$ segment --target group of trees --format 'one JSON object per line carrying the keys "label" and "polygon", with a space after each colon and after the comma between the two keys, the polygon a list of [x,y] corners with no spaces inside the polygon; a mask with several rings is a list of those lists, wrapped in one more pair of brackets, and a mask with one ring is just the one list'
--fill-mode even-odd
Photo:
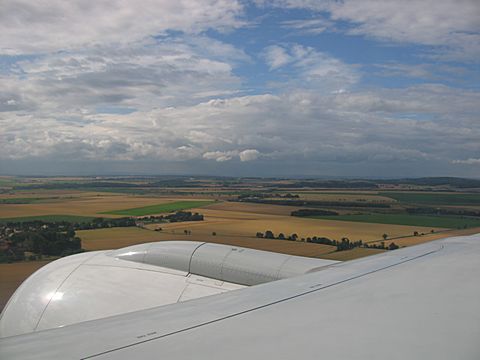
{"label": "group of trees", "polygon": [[461,216],[476,217],[480,217],[480,211],[476,210],[462,209],[447,209],[443,208],[425,207],[415,207],[413,208],[407,208],[406,211],[408,214],[419,215],[448,215]]}
{"label": "group of trees", "polygon": [[399,246],[393,242],[391,242],[387,247],[385,243],[386,242],[381,241],[383,242],[370,244],[367,243],[363,244],[363,247],[368,248],[380,249],[387,250],[395,250],[399,248]]}
{"label": "group of trees", "polygon": [[173,214],[167,215],[164,217],[170,222],[176,222],[195,221],[202,221],[204,220],[204,216],[202,214],[189,212],[181,211],[179,211]]}
{"label": "group of trees", "polygon": [[380,208],[384,209],[392,207],[389,204],[380,202],[371,202],[363,201],[365,202],[342,201],[331,201],[311,200],[289,199],[269,199],[257,197],[247,197],[243,198],[240,198],[236,201],[277,205],[300,206],[318,207],[335,208]]}
{"label": "group of trees", "polygon": [[86,230],[103,228],[120,227],[129,227],[136,226],[136,222],[134,218],[127,217],[121,218],[104,218],[98,217],[100,218],[94,218],[90,221],[76,223],[60,222],[55,222],[55,224],[62,224],[65,226],[71,225],[73,229],[78,230]]}
{"label": "group of trees", "polygon": [[275,236],[273,232],[269,230],[268,230],[264,232],[266,233],[258,232],[256,233],[256,237],[259,238],[273,239],[286,240],[295,241],[298,239],[298,235],[296,233],[286,236],[282,233],[279,233],[278,236]]}
{"label": "group of trees", "polygon": [[291,212],[291,216],[301,217],[320,216],[335,216],[339,215],[339,213],[334,211],[329,210],[315,209],[299,209]]}
{"label": "group of trees", "polygon": [[[311,243],[328,245],[336,247],[336,251],[350,250],[357,247],[373,248],[389,250],[394,250],[399,248],[399,246],[392,242],[386,247],[384,242],[372,244],[370,245],[365,243],[361,240],[355,241],[351,241],[345,237],[339,241],[330,239],[325,237],[321,237],[313,236],[314,237],[301,238],[301,241]],[[286,236],[282,233],[280,233],[276,236],[271,230],[268,230],[263,233],[261,232],[256,232],[256,237],[260,238],[271,239],[298,241],[298,236],[296,233]]]}
{"label": "group of trees", "polygon": [[[32,253],[29,257],[36,258],[44,255],[49,256],[66,256],[81,251],[81,240],[75,234],[75,230],[83,230],[118,227],[130,227],[137,226],[140,220],[146,222],[170,222],[201,221],[205,219],[202,214],[185,211],[179,211],[172,214],[161,216],[152,216],[141,218],[126,217],[122,218],[93,218],[89,220],[81,222],[73,222],[61,221],[47,222],[39,220],[20,222],[9,222],[0,226],[0,262],[8,262],[25,260],[25,253]],[[190,235],[192,231],[189,231],[185,234]]]}
{"label": "group of trees", "polygon": [[178,211],[172,214],[156,216],[149,216],[137,218],[136,220],[146,223],[167,222],[173,223],[174,222],[198,221],[203,221],[205,217],[197,212],[193,213],[188,211]]}
{"label": "group of trees", "polygon": [[[2,228],[2,247],[0,251],[0,262],[8,262],[25,260],[25,253],[32,253],[29,257],[36,258],[44,255],[51,256],[65,256],[83,251],[81,248],[81,240],[76,235],[72,225],[66,226],[61,224],[37,222],[35,224],[31,224],[27,227],[23,224],[17,228],[9,227]],[[8,231],[8,236],[4,236]]]}

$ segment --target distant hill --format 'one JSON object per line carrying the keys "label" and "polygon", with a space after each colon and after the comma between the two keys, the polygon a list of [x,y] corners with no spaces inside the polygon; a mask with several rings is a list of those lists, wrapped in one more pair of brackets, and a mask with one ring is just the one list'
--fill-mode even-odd
{"label": "distant hill", "polygon": [[472,179],[452,177],[423,177],[421,178],[393,179],[383,180],[375,180],[374,182],[378,184],[406,184],[424,186],[449,186],[459,188],[480,188],[480,179]]}

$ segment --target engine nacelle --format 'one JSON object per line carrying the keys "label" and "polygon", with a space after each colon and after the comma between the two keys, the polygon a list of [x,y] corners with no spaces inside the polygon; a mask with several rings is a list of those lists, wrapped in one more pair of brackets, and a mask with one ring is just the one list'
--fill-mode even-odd
{"label": "engine nacelle", "polygon": [[293,276],[320,269],[336,261],[306,258],[217,244],[182,241],[166,241],[137,245],[113,251],[89,252],[70,256],[51,262],[34,273],[18,288],[5,307],[0,318],[0,337],[10,336],[58,327],[76,323],[189,300]]}
{"label": "engine nacelle", "polygon": [[135,245],[114,251],[109,255],[121,259],[178,270],[201,276],[233,283],[250,286],[299,275],[318,270],[337,262],[332,260],[316,259],[257,250],[220,244],[200,242],[178,241],[167,241]]}

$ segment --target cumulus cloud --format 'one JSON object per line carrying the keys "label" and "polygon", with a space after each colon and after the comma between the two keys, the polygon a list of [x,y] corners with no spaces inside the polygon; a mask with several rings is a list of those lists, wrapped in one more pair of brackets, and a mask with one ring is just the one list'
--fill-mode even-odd
{"label": "cumulus cloud", "polygon": [[218,162],[222,162],[231,160],[233,156],[237,154],[237,152],[235,151],[229,151],[225,152],[219,151],[215,151],[211,152],[207,152],[203,154],[203,158],[209,160],[214,160]]}
{"label": "cumulus cloud", "polygon": [[153,40],[123,47],[104,47],[89,51],[63,52],[42,57],[37,57],[17,62],[16,67],[22,70],[18,73],[13,71],[0,76],[3,85],[0,91],[0,111],[26,111],[36,108],[37,113],[51,114],[68,112],[74,115],[109,111],[116,112],[150,109],[156,106],[171,106],[198,102],[211,97],[236,92],[241,79],[234,75],[231,62],[243,57],[240,51],[234,52],[228,45],[213,41],[216,45],[211,52],[196,43],[205,41],[203,37],[199,40],[192,37],[180,37],[172,39]]}
{"label": "cumulus cloud", "polygon": [[49,117],[35,118],[30,115],[18,116],[14,123],[8,117],[0,115],[2,159],[16,159],[36,157],[71,159],[175,161],[212,161],[223,164],[238,159],[240,163],[268,159],[270,166],[291,162],[304,165],[310,162],[349,164],[365,163],[390,165],[399,162],[412,162],[424,165],[434,162],[450,163],[454,159],[466,158],[466,154],[479,151],[480,126],[472,115],[477,112],[480,95],[472,91],[460,91],[443,86],[419,86],[406,89],[395,89],[357,93],[323,94],[313,91],[300,90],[286,94],[242,96],[207,101],[192,105],[159,108],[125,114],[86,114],[80,121]]}
{"label": "cumulus cloud", "polygon": [[[144,2],[140,5],[127,2],[100,1],[87,5],[80,1],[62,2],[51,0],[41,4],[8,0],[3,2],[0,14],[0,52],[23,56],[1,58],[0,77],[0,165],[47,163],[88,164],[96,162],[134,164],[149,163],[149,169],[165,168],[157,164],[174,163],[202,172],[240,168],[268,172],[274,166],[288,174],[327,174],[333,167],[365,170],[373,166],[399,168],[402,162],[424,169],[434,163],[440,169],[457,164],[475,165],[480,151],[478,113],[480,94],[475,89],[453,88],[450,83],[461,71],[475,86],[475,71],[453,66],[440,68],[425,64],[374,64],[376,71],[389,76],[403,75],[427,80],[431,83],[400,88],[362,87],[365,70],[311,46],[291,42],[261,43],[264,49],[257,58],[236,46],[214,38],[208,30],[223,31],[242,26],[243,2],[231,0],[181,1],[161,0]],[[473,15],[468,13],[464,24],[459,22],[456,13],[443,23],[439,14],[448,12],[444,1],[423,20],[398,2],[386,1],[374,9],[373,2],[362,0],[364,11],[351,1],[329,2],[284,0],[276,5],[313,9],[314,18],[283,22],[282,26],[301,33],[317,34],[324,31],[336,31],[440,47],[442,42],[453,50],[452,39],[459,36],[459,47],[467,34],[475,42]],[[264,81],[244,73],[257,65],[256,61],[267,63],[265,84],[249,90],[251,83]],[[417,1],[410,6],[419,14],[427,12]],[[443,85],[438,83],[446,73],[452,74]],[[438,34],[432,32],[433,22],[439,23]],[[339,21],[350,25],[337,27]]]}
{"label": "cumulus cloud", "polygon": [[234,28],[244,24],[240,19],[243,11],[242,5],[237,0],[206,0],[201,2],[193,0],[146,0],[139,4],[133,1],[111,0],[99,0],[87,3],[81,0],[73,0],[69,1],[55,0],[36,2],[25,0],[4,0],[1,5],[0,18],[0,54],[17,54],[54,52],[60,50],[69,50],[81,47],[91,47],[107,45],[132,43],[148,37],[165,35],[168,30],[173,30],[196,34],[211,28],[220,30]]}
{"label": "cumulus cloud", "polygon": [[251,161],[256,160],[259,156],[260,154],[258,150],[254,149],[248,149],[239,153],[240,160],[243,162]]}

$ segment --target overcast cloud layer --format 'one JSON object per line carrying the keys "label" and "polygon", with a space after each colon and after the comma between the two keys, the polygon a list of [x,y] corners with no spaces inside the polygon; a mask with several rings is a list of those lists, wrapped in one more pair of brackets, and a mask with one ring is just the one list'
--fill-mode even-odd
{"label": "overcast cloud layer", "polygon": [[433,175],[480,176],[480,70],[480,4],[476,1],[372,1],[299,1],[161,0],[138,3],[131,1],[46,1],[40,2],[5,0],[0,6],[0,174],[113,174],[117,173],[288,176],[340,175],[345,176],[416,176]]}

